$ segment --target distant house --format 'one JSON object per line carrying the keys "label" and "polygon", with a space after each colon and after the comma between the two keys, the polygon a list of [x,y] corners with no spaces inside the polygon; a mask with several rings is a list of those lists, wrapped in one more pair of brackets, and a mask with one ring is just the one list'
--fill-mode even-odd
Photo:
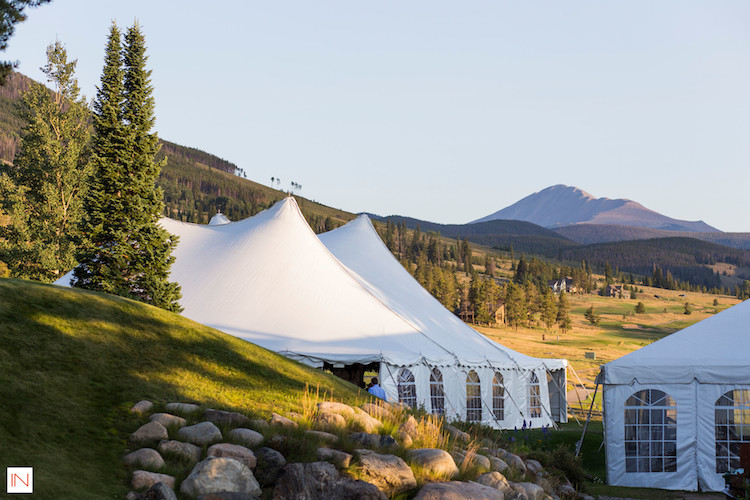
{"label": "distant house", "polygon": [[504,324],[505,320],[506,311],[505,307],[505,303],[502,301],[498,301],[497,305],[496,305],[494,313],[494,317],[495,323],[500,324]]}
{"label": "distant house", "polygon": [[468,323],[474,324],[475,322],[474,311],[472,310],[461,310],[458,312],[458,316],[463,322]]}
{"label": "distant house", "polygon": [[610,284],[605,287],[602,292],[602,295],[608,297],[620,297],[623,292],[623,285],[612,285]]}
{"label": "distant house", "polygon": [[574,286],[572,277],[566,277],[561,279],[553,280],[548,280],[548,286],[552,289],[553,293],[557,294],[564,290],[567,293],[574,293],[578,291],[577,287]]}

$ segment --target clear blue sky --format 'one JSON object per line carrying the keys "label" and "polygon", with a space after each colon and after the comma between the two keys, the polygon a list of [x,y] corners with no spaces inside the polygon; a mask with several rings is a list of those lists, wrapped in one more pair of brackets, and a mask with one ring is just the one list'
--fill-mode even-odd
{"label": "clear blue sky", "polygon": [[255,181],[270,184],[271,176],[303,185],[301,195],[347,211],[406,215],[444,223],[467,222],[486,215],[553,184],[574,185],[596,196],[630,198],[673,218],[704,221],[725,231],[750,231],[750,2],[673,0],[549,1],[224,1],[55,0],[32,11],[11,40],[4,58],[20,60],[20,71],[38,80],[48,44],[59,38],[78,62],[77,76],[85,94],[92,99],[101,74],[107,32],[112,19],[125,28],[138,18],[146,37],[157,111],[157,130],[161,138],[205,150],[238,164]]}

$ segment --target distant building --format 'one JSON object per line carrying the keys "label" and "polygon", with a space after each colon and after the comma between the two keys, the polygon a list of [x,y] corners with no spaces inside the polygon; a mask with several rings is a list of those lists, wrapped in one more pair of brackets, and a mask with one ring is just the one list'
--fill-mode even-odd
{"label": "distant building", "polygon": [[602,292],[602,295],[608,297],[620,297],[623,293],[623,285],[612,285],[610,284],[605,287]]}
{"label": "distant building", "polygon": [[553,280],[548,280],[548,286],[552,289],[553,293],[557,294],[564,290],[567,293],[574,293],[578,291],[578,288],[574,286],[572,277],[566,277],[561,279]]}
{"label": "distant building", "polygon": [[505,305],[504,301],[500,300],[496,305],[494,313],[494,317],[495,323],[500,324],[504,324],[506,315]]}

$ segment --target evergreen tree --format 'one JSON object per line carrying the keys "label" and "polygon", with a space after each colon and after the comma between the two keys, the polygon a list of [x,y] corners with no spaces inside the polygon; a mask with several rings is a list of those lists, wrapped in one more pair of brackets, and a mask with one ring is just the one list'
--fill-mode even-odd
{"label": "evergreen tree", "polygon": [[645,313],[646,310],[645,305],[643,302],[638,302],[636,306],[635,307],[635,312],[639,314],[641,314]]}
{"label": "evergreen tree", "polygon": [[596,313],[593,304],[590,308],[585,311],[584,316],[591,324],[597,326],[600,320],[600,316]]}
{"label": "evergreen tree", "polygon": [[549,330],[556,320],[557,314],[557,309],[552,291],[549,287],[544,287],[541,296],[541,319],[548,329]]}
{"label": "evergreen tree", "polygon": [[558,324],[563,331],[564,332],[568,330],[571,326],[571,321],[569,316],[568,305],[565,291],[559,294],[557,309],[557,314],[556,319]]}
{"label": "evergreen tree", "polygon": [[159,149],[157,134],[150,132],[154,122],[154,102],[150,80],[151,71],[146,69],[145,41],[137,23],[127,31],[123,49],[119,29],[113,23],[108,40],[103,74],[95,105],[93,153],[95,167],[94,180],[85,201],[84,233],[86,237],[79,253],[79,264],[75,274],[75,286],[128,296],[172,311],[179,311],[180,285],[168,281],[169,269],[174,259],[171,254],[177,243],[176,238],[157,225],[163,209],[162,191],[155,186],[162,164],[154,159]]}
{"label": "evergreen tree", "polygon": [[22,133],[22,141],[12,165],[0,165],[0,207],[10,216],[10,224],[0,228],[1,258],[9,265],[14,276],[50,282],[55,280],[75,265],[75,242],[82,213],[82,198],[91,169],[89,165],[87,144],[89,139],[88,110],[85,99],[81,97],[77,81],[74,75],[77,60],[68,61],[66,49],[61,42],[57,41],[47,47],[47,63],[42,69],[53,91],[34,81],[22,97],[24,106],[23,116],[27,124]]}

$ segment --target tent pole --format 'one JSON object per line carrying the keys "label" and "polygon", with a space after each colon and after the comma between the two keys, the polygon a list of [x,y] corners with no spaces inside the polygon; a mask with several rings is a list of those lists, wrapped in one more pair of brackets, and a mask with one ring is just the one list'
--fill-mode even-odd
{"label": "tent pole", "polygon": [[599,377],[597,377],[597,381],[592,399],[592,400],[584,426],[580,440],[577,442],[576,447],[575,456],[578,457],[583,444],[584,439],[587,429],[589,422],[590,422],[593,409],[595,402],[595,398],[598,391],[599,385]]}
{"label": "tent pole", "polygon": [[[572,410],[572,408],[569,404],[567,400],[567,395],[560,386],[555,379],[554,376],[551,375],[552,371],[545,367],[551,378],[556,387],[562,392],[560,393],[565,395],[564,399],[566,407],[566,411],[568,410]],[[571,413],[578,424],[580,426],[582,425],[578,418],[577,417],[574,412],[570,411],[569,413]]]}
{"label": "tent pole", "polygon": [[[579,383],[580,386],[586,391],[587,397],[590,397],[590,392],[586,388],[582,382],[580,378],[576,372],[573,368],[572,365],[569,365]],[[595,405],[597,409],[597,410],[602,411],[598,406],[599,405]]]}

